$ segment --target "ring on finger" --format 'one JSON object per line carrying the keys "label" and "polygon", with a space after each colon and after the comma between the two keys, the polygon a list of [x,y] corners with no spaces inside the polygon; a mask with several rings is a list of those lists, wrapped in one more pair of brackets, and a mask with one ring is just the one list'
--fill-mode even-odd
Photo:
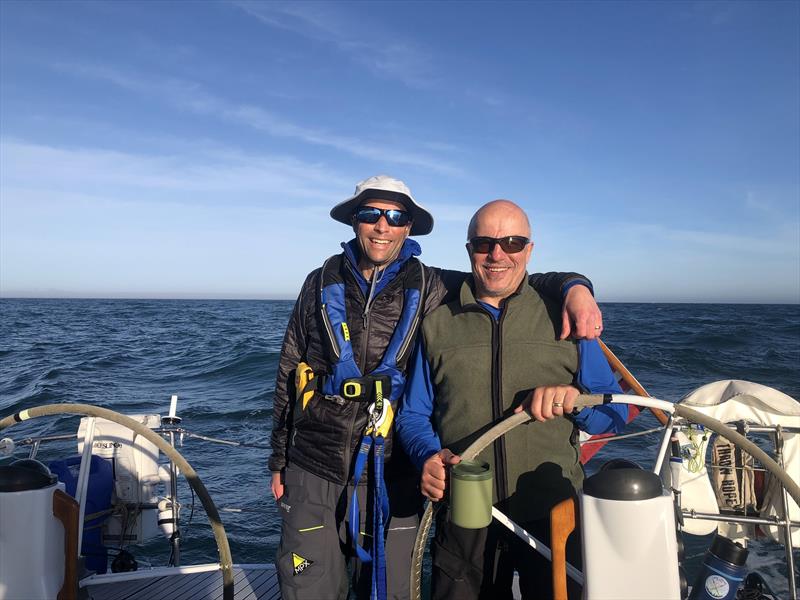
{"label": "ring on finger", "polygon": [[555,402],[551,405],[554,407],[560,408],[564,405],[561,403],[557,403]]}

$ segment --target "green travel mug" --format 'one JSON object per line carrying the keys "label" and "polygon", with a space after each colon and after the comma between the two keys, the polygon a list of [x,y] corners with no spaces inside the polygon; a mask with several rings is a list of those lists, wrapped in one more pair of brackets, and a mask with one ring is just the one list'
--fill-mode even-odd
{"label": "green travel mug", "polygon": [[451,467],[450,500],[451,521],[456,525],[463,528],[476,529],[487,527],[492,519],[492,469],[488,463],[477,461],[463,461]]}

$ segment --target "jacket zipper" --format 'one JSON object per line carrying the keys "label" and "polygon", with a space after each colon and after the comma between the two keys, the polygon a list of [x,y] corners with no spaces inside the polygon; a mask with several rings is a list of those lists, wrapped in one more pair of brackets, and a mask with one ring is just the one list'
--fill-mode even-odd
{"label": "jacket zipper", "polygon": [[[349,482],[351,468],[352,440],[355,433],[355,425],[359,413],[360,403],[350,403],[356,405],[352,412],[349,433],[346,438],[344,457],[345,466],[344,478],[345,482]],[[359,360],[359,369],[363,375],[366,347],[365,342],[368,332],[366,318],[365,325],[361,338],[360,343],[361,350]],[[365,297],[357,282],[354,284],[365,303],[366,301]],[[353,268],[347,260],[345,263],[346,267],[350,270],[351,274],[355,279]],[[346,312],[346,293],[345,295],[345,314]],[[354,482],[355,486],[359,482]]]}
{"label": "jacket zipper", "polygon": [[[493,326],[492,342],[493,358],[492,398],[493,420],[499,422],[503,415],[502,390],[502,346],[501,342],[502,326],[505,315],[504,309],[498,323],[489,315],[492,320]],[[504,436],[494,442],[494,450],[496,473],[496,482],[499,500],[505,500],[508,496],[508,489],[506,461],[506,453]]]}
{"label": "jacket zipper", "polygon": [[[334,334],[333,329],[328,316],[325,303],[323,303],[321,312],[323,323],[326,329],[327,334],[331,344],[331,349],[337,361],[338,361],[341,353],[338,343]],[[328,263],[332,259],[328,258],[323,264],[320,275],[319,292],[319,297],[323,299],[324,280],[323,275]]]}
{"label": "jacket zipper", "polygon": [[322,306],[322,314],[323,322],[325,326],[327,332],[328,338],[331,342],[332,347],[331,349],[337,361],[340,356],[340,350],[338,344],[334,335],[333,329],[328,317],[325,303]]}

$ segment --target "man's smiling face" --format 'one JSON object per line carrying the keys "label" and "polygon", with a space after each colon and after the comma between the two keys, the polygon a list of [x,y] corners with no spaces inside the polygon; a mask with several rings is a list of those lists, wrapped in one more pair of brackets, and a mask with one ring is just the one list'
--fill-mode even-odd
{"label": "man's smiling face", "polygon": [[[478,253],[467,243],[475,284],[476,298],[499,307],[499,302],[516,291],[523,279],[532,249],[532,243],[528,243],[522,251],[514,253],[505,253],[498,243],[487,253]],[[530,227],[525,213],[516,205],[507,201],[495,201],[485,206],[476,214],[469,232],[471,238],[478,237],[503,238],[510,236],[530,237]]]}
{"label": "man's smiling face", "polygon": [[[411,229],[411,223],[405,226],[399,227],[390,226],[387,222],[385,216],[381,216],[376,223],[355,223],[354,228],[362,253],[362,262],[365,257],[371,265],[384,266],[396,258]],[[405,210],[404,205],[398,202],[378,199],[371,199],[362,203],[361,207],[373,207],[381,209],[390,209]]]}

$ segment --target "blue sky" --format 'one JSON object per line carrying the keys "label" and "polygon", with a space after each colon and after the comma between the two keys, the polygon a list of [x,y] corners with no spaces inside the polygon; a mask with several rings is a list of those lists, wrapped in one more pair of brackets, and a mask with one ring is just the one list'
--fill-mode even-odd
{"label": "blue sky", "polygon": [[427,264],[466,269],[465,232],[470,215],[484,202],[501,196],[517,201],[530,213],[536,245],[529,270],[577,270],[592,277],[600,301],[666,301],[800,302],[800,2],[379,3],[145,2],[16,2],[0,1],[0,295],[138,297],[294,297],[306,274],[352,235],[328,216],[329,208],[352,193],[356,181],[383,172],[402,179],[437,219],[433,234],[419,238]]}

